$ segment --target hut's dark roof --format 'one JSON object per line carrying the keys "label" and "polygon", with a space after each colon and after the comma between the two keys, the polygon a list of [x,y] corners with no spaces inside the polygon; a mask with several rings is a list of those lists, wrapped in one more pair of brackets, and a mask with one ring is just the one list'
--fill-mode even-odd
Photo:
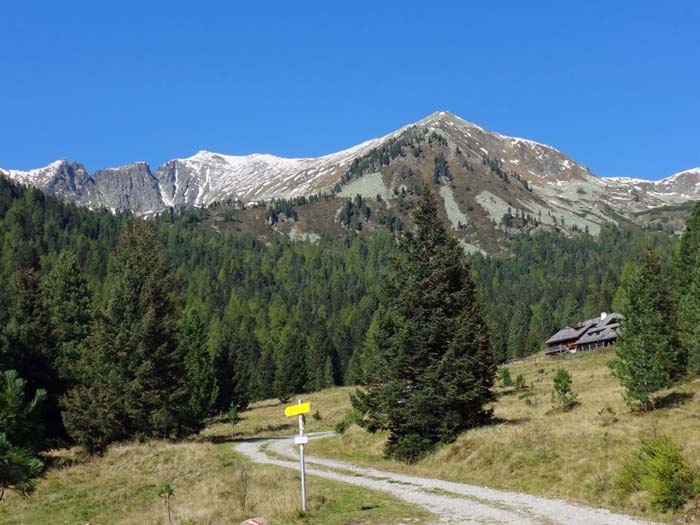
{"label": "hut's dark roof", "polygon": [[582,337],[576,342],[576,346],[586,344],[606,341],[617,338],[620,331],[620,327],[619,323],[614,323],[602,326],[591,330]]}
{"label": "hut's dark roof", "polygon": [[546,345],[552,345],[569,341],[575,341],[575,345],[604,341],[616,338],[621,330],[620,325],[620,321],[625,318],[620,314],[616,312],[612,312],[603,318],[598,317],[581,322],[575,327],[568,327],[557,332],[546,341]]}
{"label": "hut's dark roof", "polygon": [[547,345],[568,341],[575,340],[581,337],[593,324],[593,320],[588,320],[581,323],[581,326],[573,327],[568,327],[559,331],[549,338],[546,342]]}

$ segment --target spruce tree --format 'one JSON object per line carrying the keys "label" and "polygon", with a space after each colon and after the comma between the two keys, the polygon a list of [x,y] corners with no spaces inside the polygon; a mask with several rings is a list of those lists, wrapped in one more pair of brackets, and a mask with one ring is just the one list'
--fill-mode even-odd
{"label": "spruce tree", "polygon": [[215,346],[215,365],[219,394],[216,404],[217,409],[227,409],[233,405],[239,410],[243,410],[247,407],[255,388],[255,382],[252,376],[253,364],[259,359],[260,349],[250,321],[232,311],[230,305],[221,323],[217,342]]}
{"label": "spruce tree", "polygon": [[687,372],[692,375],[700,374],[700,267],[697,266],[688,272],[691,280],[683,291],[679,300],[678,309],[678,326],[679,342],[687,359]]}
{"label": "spruce tree", "polygon": [[451,441],[463,430],[486,422],[492,413],[484,406],[494,398],[491,390],[495,376],[495,360],[489,344],[489,335],[474,281],[462,250],[437,217],[437,204],[432,190],[426,185],[414,215],[416,225],[415,232],[406,234],[400,241],[398,254],[392,261],[390,273],[383,279],[381,302],[375,322],[374,341],[367,346],[376,352],[377,372],[370,375],[369,382],[353,396],[353,406],[363,414],[362,425],[370,431],[387,430],[390,434],[384,449],[387,455],[408,462],[417,460],[438,443]]}
{"label": "spruce tree", "polygon": [[106,306],[98,315],[91,336],[86,342],[79,366],[81,383],[65,396],[64,420],[72,436],[91,451],[99,451],[112,442],[134,436],[151,437],[179,437],[194,429],[187,406],[192,393],[187,378],[184,347],[177,341],[177,316],[173,301],[174,287],[164,250],[156,234],[155,223],[140,220],[134,220],[126,225],[118,246],[110,277],[111,283]]}
{"label": "spruce tree", "polygon": [[42,293],[51,335],[51,341],[54,346],[51,352],[52,367],[58,372],[61,383],[58,395],[62,395],[74,383],[75,363],[79,357],[80,346],[87,337],[92,319],[92,299],[86,280],[74,254],[70,252],[63,252],[57,259],[53,268],[42,282]]}
{"label": "spruce tree", "polygon": [[190,425],[194,430],[201,425],[213,406],[218,394],[218,388],[216,383],[212,358],[207,348],[207,341],[204,324],[198,311],[194,307],[185,311],[179,323],[179,344],[183,347],[182,352],[185,357],[185,365],[190,392],[190,396],[187,405],[190,417]]}
{"label": "spruce tree", "polygon": [[686,371],[693,375],[700,373],[700,234],[700,202],[694,206],[691,216],[688,220],[679,244],[675,259],[675,266],[676,288],[679,294],[678,305],[678,327],[679,343],[687,363]]}
{"label": "spruce tree", "polygon": [[306,342],[292,320],[281,332],[279,346],[276,350],[276,361],[274,385],[275,396],[285,403],[293,393],[303,393],[307,378],[304,347]]}
{"label": "spruce tree", "polygon": [[42,281],[39,273],[32,269],[16,271],[10,283],[11,299],[9,323],[4,327],[7,351],[3,360],[5,368],[15,370],[27,383],[27,390],[34,391],[41,389],[46,392],[47,399],[44,403],[44,411],[49,437],[65,436],[65,430],[62,422],[58,404],[58,396],[62,394],[63,388],[56,369],[52,352],[54,345],[49,319],[42,296]]}
{"label": "spruce tree", "polygon": [[625,294],[622,311],[624,316],[623,331],[617,342],[617,358],[611,364],[612,370],[626,390],[626,399],[630,407],[649,410],[654,408],[653,393],[670,385],[677,360],[672,343],[671,334],[675,327],[669,325],[671,317],[669,301],[669,290],[662,276],[657,257],[651,247],[646,248],[639,270],[629,281]]}
{"label": "spruce tree", "polygon": [[700,254],[700,203],[696,203],[687,222],[675,255],[674,264],[677,284],[679,290],[683,291],[689,286],[692,278],[692,271],[697,265]]}
{"label": "spruce tree", "polygon": [[552,319],[552,312],[546,301],[543,300],[538,303],[531,306],[531,310],[532,314],[530,318],[529,326],[527,332],[527,339],[526,354],[532,354],[537,352],[542,349],[545,340],[552,334],[553,330],[551,319]]}
{"label": "spruce tree", "polygon": [[527,315],[523,308],[516,308],[512,315],[509,325],[508,334],[508,351],[510,358],[517,358],[525,356],[528,337],[528,322]]}
{"label": "spruce tree", "polygon": [[325,322],[319,322],[313,327],[311,335],[309,338],[306,361],[308,369],[308,375],[307,390],[314,391],[333,386],[334,382],[334,374],[333,359],[334,349],[327,330]]}
{"label": "spruce tree", "polygon": [[33,479],[41,472],[43,465],[35,454],[43,439],[43,427],[40,410],[47,393],[43,390],[36,390],[31,400],[24,399],[27,393],[26,382],[17,375],[15,370],[0,372],[0,501],[6,489],[11,489],[26,495],[33,490]]}
{"label": "spruce tree", "polygon": [[335,383],[334,376],[334,369],[332,359],[330,356],[328,356],[324,365],[323,372],[323,376],[322,383],[319,388],[328,388],[333,387]]}

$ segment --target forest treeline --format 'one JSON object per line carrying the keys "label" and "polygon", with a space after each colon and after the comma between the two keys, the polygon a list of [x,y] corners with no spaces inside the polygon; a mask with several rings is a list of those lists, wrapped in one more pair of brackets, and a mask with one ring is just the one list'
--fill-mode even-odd
{"label": "forest treeline", "polygon": [[500,361],[527,356],[542,349],[544,341],[559,329],[597,316],[602,312],[621,311],[626,283],[631,278],[648,244],[660,258],[662,271],[670,278],[672,269],[670,264],[678,239],[666,234],[649,232],[633,226],[605,224],[597,237],[584,234],[568,237],[556,232],[540,232],[532,236],[523,236],[512,239],[508,257],[471,256],[471,264],[478,277],[486,301],[491,327],[492,344]]}
{"label": "forest treeline", "polygon": [[[179,435],[197,429],[204,415],[247,405],[251,401],[362,381],[359,356],[378,305],[380,279],[398,246],[393,233],[324,238],[317,243],[294,243],[281,236],[268,243],[236,232],[218,232],[206,225],[207,209],[165,214],[150,222],[76,207],[0,178],[0,371],[14,370],[25,383],[28,400],[39,388],[46,391],[43,414],[46,437],[53,443],[77,439],[99,449],[90,434],[106,442],[126,437],[109,429],[133,426],[128,435]],[[673,239],[634,228],[608,225],[596,239],[584,234],[572,238],[549,232],[512,240],[510,257],[469,256],[485,304],[493,348],[500,361],[538,351],[544,339],[561,326],[614,307],[620,301],[626,266],[633,268],[649,238],[663,258],[672,252]],[[89,401],[112,392],[113,411],[101,415]],[[169,406],[160,412],[142,404],[144,394]],[[90,420],[106,420],[99,428],[89,428]]]}

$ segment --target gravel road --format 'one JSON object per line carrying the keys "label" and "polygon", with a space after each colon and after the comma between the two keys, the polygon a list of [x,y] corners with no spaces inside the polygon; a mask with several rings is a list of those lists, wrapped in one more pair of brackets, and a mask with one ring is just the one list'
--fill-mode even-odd
{"label": "gravel road", "polygon": [[[535,525],[648,525],[648,523],[602,509],[597,509],[553,499],[430,478],[411,476],[362,467],[344,462],[319,458],[306,455],[306,470],[307,474],[364,487],[387,493],[424,508],[437,515],[439,524],[461,525],[502,524]],[[292,438],[279,438],[244,441],[236,444],[236,450],[256,462],[298,469],[298,454]],[[315,440],[333,433],[319,433],[309,437]],[[261,449],[266,444],[271,456]]]}

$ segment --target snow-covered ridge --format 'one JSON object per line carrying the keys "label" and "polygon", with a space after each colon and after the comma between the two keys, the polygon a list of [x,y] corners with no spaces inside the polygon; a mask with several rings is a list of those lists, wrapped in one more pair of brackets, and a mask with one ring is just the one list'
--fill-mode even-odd
{"label": "snow-covered ridge", "polygon": [[628,177],[604,177],[603,181],[611,181],[629,184],[666,184],[674,181],[682,177],[689,176],[696,176],[700,177],[700,167],[696,167],[676,173],[670,176],[657,180],[650,180]]}
{"label": "snow-covered ridge", "polygon": [[603,181],[619,182],[625,184],[634,184],[647,183],[654,182],[647,180],[629,177],[603,177]]}
{"label": "snow-covered ridge", "polygon": [[344,150],[317,157],[289,158],[268,154],[230,155],[203,150],[190,156],[170,160],[152,172],[147,163],[141,162],[100,170],[91,175],[79,164],[58,160],[45,167],[27,171],[13,170],[0,171],[15,181],[40,188],[50,193],[89,207],[105,207],[116,210],[130,209],[138,213],[149,214],[171,207],[183,208],[205,206],[213,202],[234,199],[245,203],[315,194],[333,188],[355,159],[360,158],[411,128],[436,131],[447,139],[450,149],[480,160],[484,155],[500,161],[506,170],[515,172],[530,183],[535,192],[548,196],[558,192],[565,196],[562,206],[569,206],[571,202],[590,198],[628,201],[631,189],[654,197],[648,202],[654,205],[700,197],[700,167],[687,170],[655,182],[623,177],[599,178],[583,166],[551,146],[519,137],[513,137],[486,130],[447,111],[438,111],[413,124],[402,127],[387,135],[369,140]]}
{"label": "snow-covered ridge", "polygon": [[57,174],[66,163],[65,160],[59,159],[44,167],[24,171],[20,170],[4,170],[0,169],[7,177],[16,182],[23,184],[40,187],[49,183],[52,178]]}
{"label": "snow-covered ridge", "polygon": [[682,177],[693,176],[700,176],[700,167],[696,167],[680,172],[658,181],[660,183],[664,183],[674,181]]}
{"label": "snow-covered ridge", "polygon": [[269,154],[229,155],[202,150],[191,156],[170,161],[156,171],[156,176],[161,183],[161,191],[164,203],[170,205],[205,206],[215,201],[232,198],[247,202],[314,194],[332,188],[354,159],[365,155],[391,138],[403,132],[403,128],[386,136],[369,140],[348,149],[315,158],[287,158]]}
{"label": "snow-covered ridge", "polygon": [[500,134],[496,134],[500,137],[509,141],[514,145],[518,144],[526,146],[533,148],[542,148],[559,153],[562,153],[555,148],[551,146],[534,141],[518,137],[514,137]]}

